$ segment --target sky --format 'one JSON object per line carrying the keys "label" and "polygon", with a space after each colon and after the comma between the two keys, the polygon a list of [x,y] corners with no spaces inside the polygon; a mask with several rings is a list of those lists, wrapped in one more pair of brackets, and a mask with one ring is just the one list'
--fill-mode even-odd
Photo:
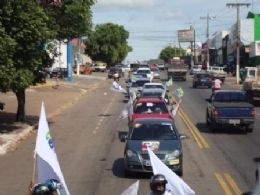
{"label": "sky", "polygon": [[[185,48],[189,46],[189,43],[178,42],[177,32],[180,30],[190,29],[191,25],[195,30],[195,36],[196,44],[199,45],[207,40],[207,26],[208,26],[209,37],[214,36],[214,33],[224,30],[228,30],[232,25],[236,23],[237,15],[237,8],[228,6],[227,3],[235,4],[238,3],[245,3],[250,5],[248,6],[239,6],[239,11],[240,19],[245,19],[249,11],[260,14],[260,0],[175,0],[97,0],[96,4],[92,6],[93,18],[92,18],[94,25],[108,23],[108,22],[123,26],[125,30],[129,32],[128,45],[132,47],[133,51],[128,54],[125,60],[127,62],[141,61],[158,58],[161,50],[168,46]],[[207,25],[207,15],[210,18]]]}

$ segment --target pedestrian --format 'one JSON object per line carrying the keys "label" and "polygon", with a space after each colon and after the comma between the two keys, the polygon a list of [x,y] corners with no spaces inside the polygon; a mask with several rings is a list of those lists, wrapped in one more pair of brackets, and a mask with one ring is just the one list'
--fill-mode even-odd
{"label": "pedestrian", "polygon": [[166,184],[168,183],[164,175],[160,174],[156,174],[151,177],[150,183],[150,187],[151,191],[146,195],[174,195],[170,193],[171,192],[166,191]]}
{"label": "pedestrian", "polygon": [[116,71],[113,76],[114,76],[114,81],[119,81],[119,73],[120,72]]}
{"label": "pedestrian", "polygon": [[216,80],[215,78],[212,84],[212,91],[213,93],[216,89],[217,90],[221,89],[222,81],[220,79],[216,78]]}

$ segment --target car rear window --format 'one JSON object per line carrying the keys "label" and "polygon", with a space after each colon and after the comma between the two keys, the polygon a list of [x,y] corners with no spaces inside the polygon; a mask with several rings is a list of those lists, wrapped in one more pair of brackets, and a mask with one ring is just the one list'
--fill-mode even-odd
{"label": "car rear window", "polygon": [[148,102],[144,103],[138,103],[135,105],[134,112],[135,113],[164,113],[168,112],[168,110],[166,106],[163,102]]}
{"label": "car rear window", "polygon": [[131,140],[168,140],[177,139],[177,136],[175,131],[173,127],[170,123],[164,123],[160,124],[135,124],[130,137]]}

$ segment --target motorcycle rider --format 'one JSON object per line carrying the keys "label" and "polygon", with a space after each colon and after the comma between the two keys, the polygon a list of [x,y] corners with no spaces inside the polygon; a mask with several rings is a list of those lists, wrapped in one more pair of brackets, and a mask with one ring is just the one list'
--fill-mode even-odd
{"label": "motorcycle rider", "polygon": [[146,195],[173,195],[167,191],[166,190],[166,184],[168,183],[164,175],[160,174],[156,174],[151,177],[150,183],[150,187],[151,191]]}
{"label": "motorcycle rider", "polygon": [[60,191],[61,187],[61,184],[58,180],[54,179],[48,179],[45,183],[48,187],[52,194],[53,195],[61,195]]}
{"label": "motorcycle rider", "polygon": [[215,92],[213,91],[221,89],[222,81],[220,80],[221,79],[215,78],[212,84],[212,92]]}
{"label": "motorcycle rider", "polygon": [[36,184],[32,187],[31,192],[30,194],[33,195],[52,195],[51,191],[50,190],[46,184],[45,184],[40,183]]}

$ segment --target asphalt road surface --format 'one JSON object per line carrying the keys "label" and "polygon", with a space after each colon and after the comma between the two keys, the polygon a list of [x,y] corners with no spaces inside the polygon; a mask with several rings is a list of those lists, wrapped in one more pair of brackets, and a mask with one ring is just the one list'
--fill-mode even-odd
{"label": "asphalt road surface", "polygon": [[[149,190],[149,180],[151,175],[144,174],[129,178],[125,178],[123,172],[123,155],[124,143],[120,142],[118,138],[118,132],[127,130],[127,120],[118,119],[120,114],[125,105],[125,98],[123,94],[113,92],[109,89],[113,80],[100,80],[98,84],[86,93],[82,94],[72,105],[64,108],[57,114],[52,116],[49,120],[49,124],[59,162],[71,195],[97,195],[110,194],[116,195],[120,194],[128,187],[136,181],[140,179],[140,186],[138,195],[147,194]],[[254,171],[255,165],[252,159],[258,155],[259,142],[257,129],[251,134],[246,135],[241,133],[233,132],[210,133],[205,125],[205,99],[210,93],[210,89],[191,89],[191,83],[189,79],[185,82],[174,82],[172,90],[180,85],[184,90],[184,99],[175,121],[180,133],[187,135],[188,139],[183,140],[184,160],[184,171],[183,180],[195,191],[197,195],[237,195],[250,191],[254,186]],[[35,134],[32,134],[19,143],[19,147],[14,151],[0,157],[0,165],[1,169],[0,178],[0,182],[1,194],[9,195],[20,194],[25,194],[33,173],[33,152],[35,145]],[[101,73],[97,76],[107,76]],[[84,82],[80,84],[84,89]],[[121,84],[124,84],[121,79]]]}

